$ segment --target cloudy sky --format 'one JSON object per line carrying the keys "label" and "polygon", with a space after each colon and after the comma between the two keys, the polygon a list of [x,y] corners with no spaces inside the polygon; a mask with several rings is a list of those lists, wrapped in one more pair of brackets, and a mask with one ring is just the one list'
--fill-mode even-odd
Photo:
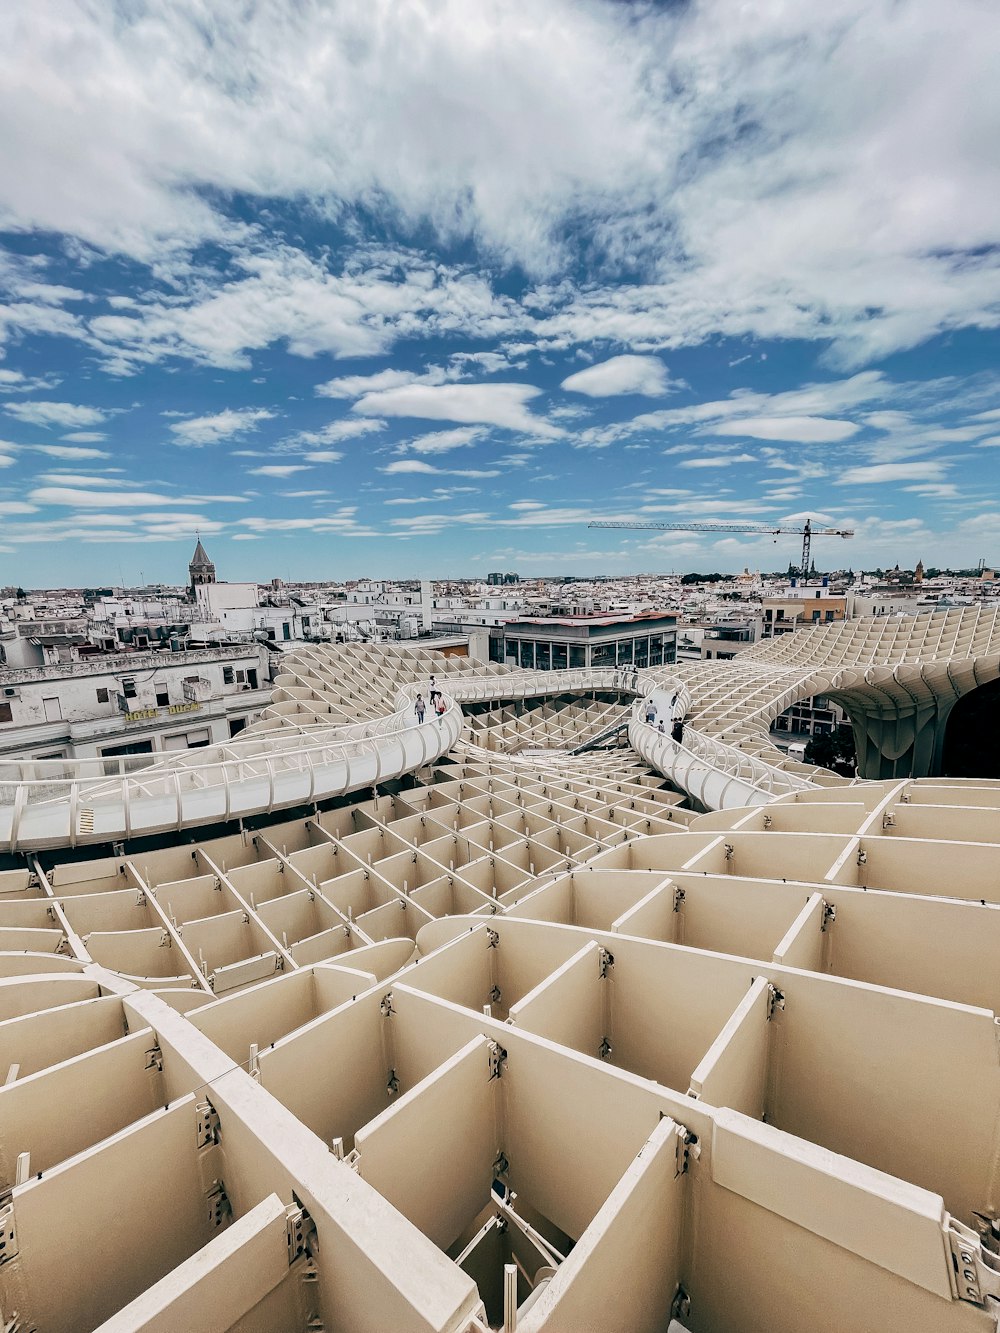
{"label": "cloudy sky", "polygon": [[170,5],[102,0],[13,0],[0,7],[0,585],[183,579],[197,530],[224,578],[482,575],[493,569],[563,573],[785,566],[798,549],[794,538],[588,531],[588,518],[788,524],[805,518],[857,529],[853,541],[816,543],[821,565],[1000,562],[1000,90],[1000,15],[993,0],[689,0],[176,0]]}

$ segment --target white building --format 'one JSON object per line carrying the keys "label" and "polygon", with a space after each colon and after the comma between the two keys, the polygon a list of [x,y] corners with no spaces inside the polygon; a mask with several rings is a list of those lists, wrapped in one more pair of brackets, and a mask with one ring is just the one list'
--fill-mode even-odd
{"label": "white building", "polygon": [[270,697],[267,652],[258,644],[198,651],[121,654],[25,668],[0,670],[0,754],[39,758],[109,756],[187,749],[227,741],[255,719]]}

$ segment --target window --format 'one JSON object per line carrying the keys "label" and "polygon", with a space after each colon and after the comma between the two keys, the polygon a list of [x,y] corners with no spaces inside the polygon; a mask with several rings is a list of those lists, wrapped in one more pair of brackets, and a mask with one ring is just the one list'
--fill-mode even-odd
{"label": "window", "polygon": [[126,699],[135,698],[137,694],[136,684],[134,678],[123,678],[122,683],[122,693]]}
{"label": "window", "polygon": [[167,685],[162,682],[157,682],[154,686],[156,703],[158,707],[164,707],[169,705],[169,695]]}
{"label": "window", "polygon": [[229,666],[223,666],[223,680],[225,685],[231,685],[235,683],[235,672],[233,667]]}
{"label": "window", "polygon": [[107,704],[110,699],[110,693],[108,687],[103,687],[96,690],[97,701],[98,703]]}
{"label": "window", "polygon": [[0,704],[0,723],[12,722],[12,709],[10,704],[4,702]]}

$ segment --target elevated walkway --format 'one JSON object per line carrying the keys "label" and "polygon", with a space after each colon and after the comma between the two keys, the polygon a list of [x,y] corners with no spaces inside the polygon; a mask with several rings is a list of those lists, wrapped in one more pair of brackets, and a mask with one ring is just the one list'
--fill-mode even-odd
{"label": "elevated walkway", "polygon": [[[637,672],[610,668],[528,671],[373,649],[355,665],[370,715],[365,721],[345,722],[358,700],[336,678],[336,652],[310,649],[289,659],[262,724],[236,742],[150,761],[148,755],[117,759],[0,761],[0,850],[15,851],[118,841],[244,817],[342,796],[412,772],[445,756],[463,734],[462,704],[614,691],[633,700],[627,738],[644,761],[709,810],[758,805],[788,795],[848,781],[788,759],[769,739],[773,719],[797,701],[822,693],[841,704],[851,718],[858,744],[860,777],[871,779],[928,775],[939,766],[947,715],[961,695],[1000,676],[998,608],[975,607],[911,618],[874,618],[803,631],[759,646],[730,662],[709,662]],[[412,679],[424,657],[441,676],[445,714],[415,721],[413,699],[429,687]],[[661,717],[669,714],[669,698],[678,691],[687,714],[681,743],[645,723],[645,700],[653,698]],[[619,716],[571,752],[583,754],[627,725]]]}

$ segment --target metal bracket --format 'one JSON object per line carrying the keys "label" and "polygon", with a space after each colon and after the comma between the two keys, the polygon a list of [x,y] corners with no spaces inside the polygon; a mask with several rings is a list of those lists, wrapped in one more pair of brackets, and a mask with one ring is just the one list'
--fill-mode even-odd
{"label": "metal bracket", "polygon": [[0,1211],[0,1266],[19,1255],[15,1224],[13,1205],[9,1203]]}
{"label": "metal bracket", "polygon": [[776,1011],[785,1009],[785,994],[770,982],[768,985],[768,1001],[767,1020],[770,1021],[773,1017]]}
{"label": "metal bracket", "polygon": [[502,993],[500,988],[498,985],[494,985],[489,992],[489,998],[491,1003],[500,1003],[502,998]]}
{"label": "metal bracket", "polygon": [[488,928],[486,932],[487,938],[487,948],[491,949],[498,947],[500,938],[498,932]]}
{"label": "metal bracket", "polygon": [[614,955],[609,951],[603,947],[599,947],[599,976],[602,980],[607,978],[610,970],[614,965]]}
{"label": "metal bracket", "polygon": [[139,890],[136,897],[135,904],[139,908],[147,906],[147,898],[146,894],[143,890]]}
{"label": "metal bracket", "polygon": [[686,889],[679,887],[674,889],[673,902],[673,912],[679,913],[686,899]]}
{"label": "metal bracket", "polygon": [[400,1083],[395,1068],[390,1068],[388,1072],[386,1086],[387,1096],[392,1097],[398,1093],[400,1087]]}
{"label": "metal bracket", "polygon": [[145,1070],[156,1069],[162,1072],[163,1066],[163,1061],[162,1050],[157,1043],[145,1051],[145,1056],[146,1062],[144,1066]]}
{"label": "metal bracket", "polygon": [[883,814],[882,823],[883,830],[891,828],[895,826],[895,819],[893,811],[887,811]]}
{"label": "metal bracket", "polygon": [[836,919],[836,906],[832,904],[824,902],[821,923],[821,932],[826,932],[828,928],[834,924]]}
{"label": "metal bracket", "polygon": [[606,1035],[602,1037],[599,1049],[599,1057],[603,1060],[608,1060],[612,1053],[612,1047]]}
{"label": "metal bracket", "polygon": [[678,1124],[675,1127],[676,1140],[675,1149],[676,1166],[675,1179],[688,1171],[691,1161],[697,1160],[701,1153],[698,1137],[682,1125]]}
{"label": "metal bracket", "polygon": [[727,843],[724,844],[725,850],[725,860],[730,863],[734,858],[734,845]]}
{"label": "metal bracket", "polygon": [[507,1050],[491,1039],[488,1043],[488,1053],[489,1081],[501,1077],[507,1057]]}
{"label": "metal bracket", "polygon": [[222,1180],[217,1178],[206,1191],[206,1198],[208,1202],[208,1218],[210,1225],[220,1228],[228,1224],[232,1217],[232,1208]]}
{"label": "metal bracket", "polygon": [[396,1012],[392,1005],[392,992],[390,991],[384,996],[380,1002],[380,1012],[383,1017],[387,1018]]}
{"label": "metal bracket", "polygon": [[172,945],[172,940],[168,931],[164,929],[160,931],[159,947],[165,947],[170,948]]}
{"label": "metal bracket", "polygon": [[297,1201],[286,1207],[286,1234],[289,1266],[303,1254],[308,1254],[310,1243],[316,1232],[315,1223],[306,1209]]}
{"label": "metal bracket", "polygon": [[[956,1295],[960,1299],[988,1309],[987,1301],[1000,1302],[1000,1256],[988,1248],[985,1239],[953,1218],[949,1218],[947,1233],[950,1246],[953,1269],[952,1276]],[[989,1219],[983,1219],[990,1226]]]}
{"label": "metal bracket", "polygon": [[507,1175],[509,1171],[509,1161],[503,1150],[500,1150],[493,1164],[492,1169],[494,1178],[498,1178]]}
{"label": "metal bracket", "polygon": [[197,1120],[196,1125],[196,1145],[199,1149],[219,1142],[220,1132],[220,1117],[210,1101],[206,1100],[196,1105]]}

